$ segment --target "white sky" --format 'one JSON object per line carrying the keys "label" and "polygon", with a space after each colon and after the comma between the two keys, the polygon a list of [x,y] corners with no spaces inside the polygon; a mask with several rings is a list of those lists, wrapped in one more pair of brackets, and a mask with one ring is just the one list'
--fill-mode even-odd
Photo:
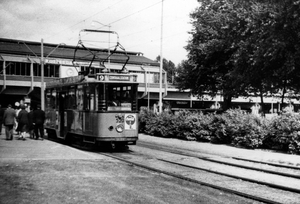
{"label": "white sky", "polygon": [[[161,36],[161,17],[162,5],[161,0],[0,0],[0,38],[6,38],[41,42],[42,37],[45,43],[63,43],[76,46],[79,39],[79,31],[83,29],[95,29],[108,30],[108,27],[102,26],[98,23],[92,23],[94,20],[106,25],[111,24],[111,30],[117,32],[119,36],[119,42],[127,51],[142,52],[145,57],[153,60],[160,54]],[[190,36],[187,32],[191,30],[190,18],[189,15],[199,4],[196,0],[163,0],[163,57],[172,61],[176,65],[186,58],[187,53],[184,48]],[[96,41],[101,41],[98,48],[108,48],[109,35],[105,34],[99,34]],[[116,35],[110,35],[110,46],[115,45],[116,39]],[[81,37],[84,41],[84,34],[81,33]]]}

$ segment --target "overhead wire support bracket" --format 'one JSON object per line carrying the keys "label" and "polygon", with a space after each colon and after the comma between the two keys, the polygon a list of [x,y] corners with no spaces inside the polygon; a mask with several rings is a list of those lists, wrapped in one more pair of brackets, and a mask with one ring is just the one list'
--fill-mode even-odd
{"label": "overhead wire support bracket", "polygon": [[81,41],[81,36],[80,33],[83,32],[92,32],[101,33],[116,34],[117,36],[117,43],[119,43],[119,36],[117,32],[113,31],[102,30],[88,29],[82,29],[79,34],[79,38],[80,38],[79,40]]}
{"label": "overhead wire support bracket", "polygon": [[[122,68],[121,72],[127,72],[126,67],[125,67],[128,62],[130,58],[127,53],[125,49],[119,42],[119,36],[117,32],[113,31],[102,30],[88,29],[82,29],[79,33],[79,40],[74,52],[73,60],[72,62],[74,66],[78,66],[76,64],[76,54],[79,47],[80,46],[85,50],[87,50],[93,57],[90,63],[88,68],[88,72],[84,72],[87,73],[88,73],[90,69],[93,62],[94,62],[95,58],[98,58],[100,62],[100,66],[105,68],[106,69],[107,69],[104,64],[104,62],[108,61],[113,54],[116,53],[118,46],[123,52],[124,50],[124,56],[125,54],[127,58]],[[89,32],[100,33],[115,34],[117,37],[117,42],[114,49],[105,59],[101,60],[101,59],[98,55],[99,51],[97,51],[95,52],[90,49],[84,45],[81,35],[82,32]],[[108,49],[110,49],[109,47]]]}

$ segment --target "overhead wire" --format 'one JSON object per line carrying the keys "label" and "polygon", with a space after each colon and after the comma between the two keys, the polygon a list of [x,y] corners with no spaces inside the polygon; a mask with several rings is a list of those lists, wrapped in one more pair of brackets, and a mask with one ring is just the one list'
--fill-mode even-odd
{"label": "overhead wire", "polygon": [[123,17],[108,24],[110,24],[110,25],[125,19],[131,16],[143,11],[148,9],[162,2],[161,1],[161,0],[160,1],[156,3],[144,8],[133,13]]}
{"label": "overhead wire", "polygon": [[[159,1],[155,3],[141,9],[135,12],[125,16],[109,23],[107,25],[111,25],[127,18],[141,12],[150,8],[157,5],[157,4],[161,3],[161,0],[159,0]],[[107,26],[105,25],[101,26],[98,28],[96,29],[101,29]]]}
{"label": "overhead wire", "polygon": [[[56,36],[62,32],[67,30],[75,26],[80,24],[80,23],[84,22],[89,19],[108,9],[109,9],[122,1],[124,0],[121,0],[115,3],[116,4],[111,5],[100,11],[78,22],[68,27],[67,28],[60,31],[56,33],[55,33],[52,35],[47,36],[46,39],[52,37]],[[71,38],[67,40],[73,39]]]}
{"label": "overhead wire", "polygon": [[[161,0],[160,0],[155,3],[145,7],[139,10],[127,15],[109,23],[107,23],[107,25],[111,25],[121,21],[137,14],[155,6],[161,3],[163,1]],[[82,20],[77,23],[72,25],[65,29],[59,32],[54,35],[52,35],[52,37],[59,34],[59,33],[71,28],[99,14],[108,9],[109,9],[124,0],[121,0],[111,5],[100,11]],[[120,37],[125,37],[133,35],[144,32],[148,30],[151,30],[159,26],[153,26],[153,27],[138,31],[137,32],[129,33],[125,35],[124,35]],[[179,32],[179,33],[163,37],[163,39],[170,38],[181,34],[184,32]],[[173,20],[166,23],[163,24],[165,25],[170,24],[170,23],[178,21],[182,19],[183,17],[182,18]],[[159,40],[160,39],[152,39],[151,42]],[[140,46],[138,45],[133,45],[135,46],[130,46],[131,48],[133,47]],[[102,26],[97,29],[99,29],[104,27],[106,26]],[[144,44],[145,44],[145,42],[144,42],[139,45]],[[88,44],[92,43],[92,41],[88,43]],[[72,39],[71,37],[69,40]]]}
{"label": "overhead wire", "polygon": [[[100,11],[72,25],[52,35],[46,37],[46,39],[49,38],[56,36],[62,32],[63,32],[75,26],[80,24],[80,23],[84,22],[89,19],[99,14],[100,13],[104,12],[105,10],[109,9],[124,0],[121,0],[111,5]],[[125,19],[136,14],[148,9],[152,7],[157,5],[157,4],[161,3],[161,0],[157,2],[139,10],[135,12],[118,19],[107,24],[110,25],[116,23]],[[76,37],[70,37],[72,38],[68,38],[68,42],[69,41],[75,38]],[[106,26],[102,26],[97,29],[102,28]]]}

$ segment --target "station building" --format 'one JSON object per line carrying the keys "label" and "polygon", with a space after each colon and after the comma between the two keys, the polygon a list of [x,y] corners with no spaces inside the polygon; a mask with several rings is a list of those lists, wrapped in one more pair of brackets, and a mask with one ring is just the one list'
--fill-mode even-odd
{"label": "station building", "polygon": [[[128,71],[137,75],[137,80],[139,84],[138,92],[139,96],[139,107],[154,109],[158,103],[160,87],[159,86],[159,71],[160,67],[158,62],[147,58],[140,52],[136,52],[121,50],[114,50],[90,48],[87,50],[80,47],[61,44],[52,44],[37,42],[0,38],[0,103],[3,107],[18,102],[22,102],[30,104],[37,104],[41,103],[41,85],[43,80],[45,87],[47,82],[57,78],[61,78],[78,75],[81,72],[85,72],[90,65],[92,73],[99,73],[103,69],[103,65],[112,72],[118,72],[125,66]],[[218,109],[222,106],[222,96],[219,95],[213,98],[209,96],[204,96],[200,99],[191,95],[189,91],[180,91],[175,88],[173,84],[168,84],[166,73],[163,69],[162,90],[163,104],[174,112],[183,109],[199,110],[200,109],[209,109],[213,110]],[[256,97],[252,97],[246,98],[241,97],[233,99],[234,107],[250,111],[261,101]],[[280,98],[268,97],[265,99],[267,112],[275,112],[280,110]],[[292,104],[296,111],[299,109],[299,100],[288,100],[286,104]],[[97,54],[97,59],[93,59],[91,52]],[[43,78],[41,67],[42,62],[44,67]],[[108,59],[110,53],[114,52]],[[76,59],[76,64],[73,63]]]}
{"label": "station building", "polygon": [[[123,50],[113,50],[89,48],[88,50],[81,47],[62,44],[53,44],[12,39],[0,38],[0,104],[5,107],[9,104],[15,104],[16,102],[33,103],[37,104],[41,103],[41,86],[44,81],[44,88],[48,82],[56,78],[61,78],[78,75],[81,72],[86,71],[90,66],[90,73],[99,73],[103,68],[103,64],[111,72],[118,72],[125,66],[128,71],[137,75],[137,80],[140,84],[138,89],[139,95],[139,107],[146,107],[152,109],[154,104],[158,104],[160,87],[159,86],[159,71],[160,67],[158,62],[147,58],[140,52],[130,52]],[[188,92],[180,92],[171,85],[166,83],[166,73],[163,69],[162,92],[164,103],[171,104],[175,107],[189,107],[191,103],[191,98]],[[98,59],[93,59],[91,52],[96,53]],[[43,62],[44,72],[40,68]],[[107,61],[108,54],[113,53]],[[73,63],[76,59],[76,64]]]}

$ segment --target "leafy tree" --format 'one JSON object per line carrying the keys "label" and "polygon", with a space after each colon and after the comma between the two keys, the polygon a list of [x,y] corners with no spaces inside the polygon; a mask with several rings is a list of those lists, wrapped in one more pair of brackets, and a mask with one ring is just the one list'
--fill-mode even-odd
{"label": "leafy tree", "polygon": [[299,80],[296,79],[299,77],[299,69],[296,69],[297,65],[299,68],[299,18],[299,1],[288,0],[284,1],[268,0],[270,1],[253,1],[250,7],[251,15],[251,21],[247,24],[248,29],[251,33],[243,43],[242,42],[239,49],[235,54],[236,67],[237,71],[248,85],[248,93],[259,93],[263,106],[263,96],[270,93],[282,91],[282,101],[287,91],[295,90],[299,90]]}
{"label": "leafy tree", "polygon": [[[168,83],[173,83],[175,74],[176,72],[176,68],[174,63],[170,60],[168,61],[167,59],[163,58],[163,69],[166,71],[167,75],[167,79]],[[156,59],[157,62],[160,62],[160,56],[157,56]]]}
{"label": "leafy tree", "polygon": [[206,93],[214,95],[219,91],[223,92],[225,105],[225,109],[230,106],[231,97],[244,95],[245,96],[255,93],[259,93],[263,104],[263,96],[271,92],[282,90],[282,96],[288,90],[298,91],[300,86],[299,77],[300,73],[299,64],[299,43],[300,31],[299,18],[300,14],[299,1],[291,0],[282,1],[278,0],[198,0],[200,5],[191,15],[193,29],[190,33],[192,36],[186,48],[188,52],[188,60],[180,65],[180,69],[177,80],[178,82],[178,88],[185,89],[190,88],[193,94],[200,96]]}
{"label": "leafy tree", "polygon": [[[188,51],[188,62],[182,63],[184,71],[179,72],[177,79],[179,88],[183,89],[190,88],[193,94],[200,96],[207,93],[213,96],[222,91],[224,98],[224,110],[230,107],[232,97],[237,96],[245,91],[240,84],[241,81],[235,73],[234,60],[233,55],[239,47],[238,41],[239,42],[246,37],[239,34],[246,29],[245,25],[246,17],[240,14],[244,8],[239,4],[234,1],[218,1],[202,0],[200,6],[191,14],[193,29],[190,33],[192,37],[186,48]],[[189,78],[189,81],[184,81],[179,78]],[[247,4],[246,0],[243,5]],[[181,75],[185,72],[184,77]]]}

